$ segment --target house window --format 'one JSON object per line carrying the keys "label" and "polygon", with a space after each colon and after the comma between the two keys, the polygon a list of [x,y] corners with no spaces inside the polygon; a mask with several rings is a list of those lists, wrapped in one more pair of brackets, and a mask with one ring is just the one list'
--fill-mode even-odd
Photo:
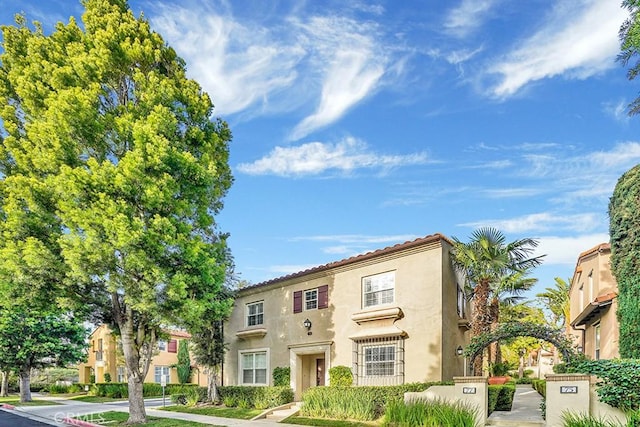
{"label": "house window", "polygon": [[593,274],[593,270],[589,273],[588,277],[589,293],[589,302],[592,302],[594,298],[593,296],[594,294],[594,287]]}
{"label": "house window", "polygon": [[457,287],[457,313],[460,318],[464,318],[465,317],[465,313],[466,299],[464,291],[462,287],[458,284]]}
{"label": "house window", "polygon": [[158,346],[158,350],[161,351],[167,351],[167,341],[163,340],[159,340],[157,344]]}
{"label": "house window", "polygon": [[247,326],[251,326],[262,325],[264,321],[263,306],[263,301],[259,301],[261,302],[256,302],[247,304]]}
{"label": "house window", "polygon": [[600,323],[598,323],[594,325],[595,342],[595,346],[594,359],[599,361],[600,357],[600,351],[601,331],[601,327]]}
{"label": "house window", "polygon": [[581,313],[584,308],[584,286],[582,283],[579,288],[579,296],[580,308],[579,310]]}
{"label": "house window", "polygon": [[391,337],[387,338],[375,338],[362,340],[354,343],[354,357],[353,364],[354,380],[357,385],[395,385],[404,383],[404,341],[402,337]]}
{"label": "house window", "polygon": [[157,384],[162,382],[162,376],[165,376],[166,378],[167,383],[169,383],[169,367],[167,366],[155,366],[154,371],[154,380]]}
{"label": "house window", "polygon": [[323,309],[328,307],[328,285],[324,285],[317,288],[301,291],[295,291],[293,294],[293,313],[299,313],[305,310]]}
{"label": "house window", "polygon": [[95,353],[96,362],[97,361],[103,361],[103,341],[102,339],[98,339],[98,347]]}
{"label": "house window", "polygon": [[263,385],[267,385],[267,351],[245,352],[241,353],[240,361],[241,361],[241,384]]}
{"label": "house window", "polygon": [[118,366],[117,369],[117,382],[121,383],[127,381],[126,374],[126,367],[124,366]]}
{"label": "house window", "polygon": [[308,310],[317,309],[318,305],[318,290],[316,289],[312,289],[314,290],[309,290],[304,292],[305,304],[305,310]]}
{"label": "house window", "polygon": [[395,272],[389,272],[363,278],[363,307],[369,307],[394,302]]}

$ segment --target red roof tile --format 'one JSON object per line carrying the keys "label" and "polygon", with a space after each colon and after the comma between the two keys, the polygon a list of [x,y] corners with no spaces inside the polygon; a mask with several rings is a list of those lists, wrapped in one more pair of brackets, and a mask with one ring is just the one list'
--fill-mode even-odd
{"label": "red roof tile", "polygon": [[291,274],[272,279],[243,288],[242,290],[251,289],[268,285],[275,283],[300,277],[310,274],[329,270],[333,268],[339,267],[370,259],[376,257],[400,251],[438,241],[444,241],[451,244],[451,241],[445,236],[439,233],[435,233],[424,237],[391,246],[341,260],[329,263]]}

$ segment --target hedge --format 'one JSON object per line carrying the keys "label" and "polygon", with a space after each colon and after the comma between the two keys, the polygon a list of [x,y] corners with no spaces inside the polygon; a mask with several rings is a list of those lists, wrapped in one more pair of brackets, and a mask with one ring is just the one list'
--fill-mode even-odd
{"label": "hedge", "polygon": [[[128,383],[97,383],[90,386],[89,395],[113,398],[128,398]],[[143,397],[153,397],[162,396],[163,392],[162,387],[159,383],[143,383]],[[197,385],[168,384],[165,388],[165,394],[170,395],[174,393],[183,393],[186,388],[193,387],[197,387]]]}

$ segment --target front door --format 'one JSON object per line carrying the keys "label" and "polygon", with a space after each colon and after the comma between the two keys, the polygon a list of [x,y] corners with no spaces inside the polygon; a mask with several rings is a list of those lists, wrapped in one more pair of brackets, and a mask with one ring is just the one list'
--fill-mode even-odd
{"label": "front door", "polygon": [[325,384],[325,359],[316,359],[316,386],[324,386]]}

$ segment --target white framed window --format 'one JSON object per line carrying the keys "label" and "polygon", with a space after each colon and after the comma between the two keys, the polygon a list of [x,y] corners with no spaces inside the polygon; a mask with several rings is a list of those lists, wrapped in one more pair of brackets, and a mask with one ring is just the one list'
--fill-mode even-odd
{"label": "white framed window", "polygon": [[353,364],[354,379],[356,385],[368,385],[375,386],[396,385],[404,383],[404,339],[400,336],[395,337],[379,338],[368,338],[354,342],[354,357]]}
{"label": "white framed window", "polygon": [[395,346],[366,346],[364,350],[365,376],[391,376],[395,374]]}
{"label": "white framed window", "polygon": [[268,366],[269,362],[269,354],[267,349],[259,349],[261,350],[243,351],[239,351],[239,359],[240,367],[239,374],[240,376],[239,383],[245,385],[268,385],[268,378],[267,374],[269,370]]}
{"label": "white framed window", "polygon": [[154,369],[154,380],[157,384],[162,382],[162,375],[166,376],[167,383],[169,383],[169,367],[167,366],[155,366]]}
{"label": "white framed window", "polygon": [[167,351],[167,341],[163,340],[158,340],[157,346],[158,344],[158,350],[161,351]]}
{"label": "white framed window", "polygon": [[601,327],[600,322],[598,322],[598,323],[594,325],[594,359],[599,361],[600,357]]}
{"label": "white framed window", "polygon": [[311,289],[313,290],[308,290],[304,292],[305,308],[305,310],[310,310],[317,309],[318,307],[318,289]]}
{"label": "white framed window", "polygon": [[466,302],[466,298],[464,290],[458,283],[457,285],[457,313],[460,318],[464,318],[466,313],[465,314]]}
{"label": "white framed window", "polygon": [[249,326],[263,325],[264,321],[263,301],[256,302],[247,304],[246,309],[247,316],[246,319],[246,325]]}
{"label": "white framed window", "polygon": [[385,304],[394,303],[395,275],[394,271],[384,273],[362,278],[363,302],[363,307],[368,307]]}
{"label": "white framed window", "polygon": [[126,367],[124,366],[117,366],[117,382],[121,383],[123,382],[127,382],[126,373]]}

